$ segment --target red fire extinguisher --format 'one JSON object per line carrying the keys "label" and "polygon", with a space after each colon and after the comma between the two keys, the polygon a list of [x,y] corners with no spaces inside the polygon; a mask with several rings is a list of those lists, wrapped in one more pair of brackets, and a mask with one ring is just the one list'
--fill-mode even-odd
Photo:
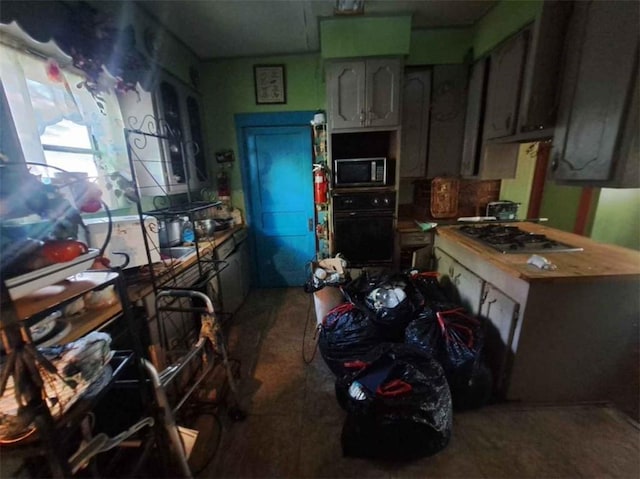
{"label": "red fire extinguisher", "polygon": [[317,204],[322,204],[327,202],[328,182],[326,173],[324,167],[321,165],[314,165],[314,202]]}

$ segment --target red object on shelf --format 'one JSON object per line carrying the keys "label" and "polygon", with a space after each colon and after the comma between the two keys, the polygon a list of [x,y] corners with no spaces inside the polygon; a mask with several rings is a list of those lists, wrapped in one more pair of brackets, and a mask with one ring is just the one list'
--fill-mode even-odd
{"label": "red object on shelf", "polygon": [[323,204],[327,202],[328,183],[326,173],[322,167],[319,167],[314,170],[314,202],[317,204]]}

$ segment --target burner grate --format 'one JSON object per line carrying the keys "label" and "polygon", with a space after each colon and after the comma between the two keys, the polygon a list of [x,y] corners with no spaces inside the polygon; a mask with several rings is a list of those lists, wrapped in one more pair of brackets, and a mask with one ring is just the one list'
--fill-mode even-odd
{"label": "burner grate", "polygon": [[464,234],[503,253],[524,253],[557,252],[582,251],[582,248],[575,247],[558,242],[547,237],[546,235],[526,232],[517,227],[500,224],[493,224],[489,225],[464,225],[458,229]]}

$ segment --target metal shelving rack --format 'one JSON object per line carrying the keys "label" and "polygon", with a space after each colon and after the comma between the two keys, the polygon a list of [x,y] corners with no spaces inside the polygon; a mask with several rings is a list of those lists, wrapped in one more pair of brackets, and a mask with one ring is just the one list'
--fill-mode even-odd
{"label": "metal shelving rack", "polygon": [[[167,400],[179,408],[211,371],[211,366],[204,366],[196,360],[199,356],[195,353],[202,341],[203,327],[207,322],[207,318],[212,318],[215,331],[216,364],[224,365],[229,386],[235,396],[234,380],[226,353],[225,339],[221,331],[219,317],[212,307],[218,298],[210,298],[209,283],[228,266],[226,261],[214,259],[214,250],[217,244],[215,238],[199,238],[195,226],[197,220],[210,217],[211,209],[218,207],[222,203],[203,200],[194,201],[189,189],[177,200],[172,195],[171,186],[157,181],[146,190],[155,192],[154,208],[145,209],[141,196],[145,191],[144,187],[138,188],[136,205],[147,251],[148,267],[148,278],[153,288],[153,305],[159,349],[151,356],[157,368],[172,371],[180,370],[180,375],[170,384],[166,384]],[[183,143],[179,133],[162,120],[147,115],[141,122],[132,117],[125,131],[132,178],[135,184],[140,184],[139,175],[145,175],[146,179],[162,176],[150,174],[165,169],[164,178],[171,165],[167,164],[168,149],[178,146],[184,163],[181,170],[186,172],[186,185],[190,182],[186,151],[190,149],[197,151],[199,145]],[[181,263],[163,261],[157,271],[152,259],[152,251],[161,252],[154,236],[145,226],[145,215],[158,218],[187,217],[194,229],[195,262],[186,269]],[[202,244],[208,246],[209,252],[203,255]]]}
{"label": "metal shelving rack", "polygon": [[[19,436],[1,439],[3,451],[20,458],[44,457],[49,474],[55,477],[70,477],[74,471],[73,460],[69,450],[71,436],[80,426],[87,414],[112,386],[134,357],[144,359],[144,353],[139,336],[134,333],[134,322],[120,268],[80,272],[76,269],[61,264],[61,272],[67,271],[70,276],[62,281],[58,275],[40,276],[27,273],[20,294],[8,284],[4,274],[0,284],[2,300],[0,319],[0,334],[5,354],[2,359],[0,371],[0,396],[6,394],[9,378],[13,379],[13,389],[18,407],[17,426],[23,427],[26,431]],[[105,322],[116,317],[124,317],[124,324],[129,334],[132,351],[113,351],[113,357],[90,382],[87,389],[75,396],[62,398],[56,390],[56,402],[50,398],[51,406],[45,401],[45,384],[48,380],[45,376],[61,376],[56,367],[33,343],[30,327],[52,312],[60,309],[88,292],[102,289],[113,285],[117,296],[119,307],[102,312],[95,312],[92,316],[105,318]],[[59,168],[33,163],[19,165],[4,163],[3,168],[24,168],[28,165],[50,168],[68,174]],[[32,297],[27,291],[36,292],[53,285],[58,292]],[[109,234],[100,252],[104,251],[112,227],[109,220]],[[65,380],[65,384],[73,391],[77,386]],[[109,208],[103,202],[103,206],[110,221]],[[58,410],[56,419],[52,413],[54,406]],[[145,401],[141,388],[141,401]]]}
{"label": "metal shelving rack", "polygon": [[[170,367],[186,355],[191,357],[198,342],[198,333],[201,329],[203,308],[207,302],[208,284],[228,266],[227,262],[214,258],[215,238],[199,238],[194,224],[198,220],[210,217],[211,209],[220,206],[221,202],[194,200],[189,189],[177,200],[172,195],[172,185],[156,181],[146,189],[155,193],[154,208],[145,210],[141,197],[135,202],[144,236],[148,262],[148,278],[153,288],[155,318],[157,338],[160,349],[153,359],[158,368]],[[190,182],[186,151],[198,151],[198,144],[183,142],[180,133],[164,121],[148,115],[140,121],[134,118],[129,118],[129,127],[125,129],[132,179],[138,185],[140,175],[157,179],[159,175],[151,173],[162,171],[165,178],[171,167],[166,161],[168,148],[178,147],[182,154],[183,165],[181,170],[186,172],[186,185]],[[160,247],[145,226],[145,216],[152,216],[159,219],[177,217],[187,217],[194,229],[195,263],[186,269],[178,262],[163,260],[157,270],[152,258],[152,251],[160,252]],[[178,380],[171,384],[170,398],[179,403],[186,382]],[[201,246],[208,242],[209,252],[203,255]],[[145,192],[145,187],[140,187],[137,192],[140,196]],[[219,345],[224,348],[224,338],[220,336]],[[191,377],[186,383],[202,380]],[[191,372],[188,366],[185,370],[187,377]],[[218,298],[209,298],[214,304]],[[233,381],[229,372],[229,384]],[[216,313],[216,324],[220,316]]]}
{"label": "metal shelving rack", "polygon": [[[330,215],[330,180],[327,180],[327,202],[314,205],[315,213],[316,260],[320,260],[331,256],[332,233],[331,228],[332,221]],[[326,122],[316,124],[312,124],[313,140],[314,167],[319,167],[323,169],[326,175],[330,175],[330,168],[328,164],[327,126]]]}

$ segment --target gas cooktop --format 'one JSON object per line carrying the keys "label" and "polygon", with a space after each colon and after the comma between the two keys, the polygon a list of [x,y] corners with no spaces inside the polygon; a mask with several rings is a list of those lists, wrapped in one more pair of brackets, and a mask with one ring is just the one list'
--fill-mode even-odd
{"label": "gas cooktop", "polygon": [[582,251],[583,248],[573,246],[553,240],[542,234],[529,233],[518,228],[518,227],[501,224],[492,224],[490,225],[466,225],[459,227],[459,231],[465,235],[497,250],[505,254],[516,254],[562,252],[571,252]]}

